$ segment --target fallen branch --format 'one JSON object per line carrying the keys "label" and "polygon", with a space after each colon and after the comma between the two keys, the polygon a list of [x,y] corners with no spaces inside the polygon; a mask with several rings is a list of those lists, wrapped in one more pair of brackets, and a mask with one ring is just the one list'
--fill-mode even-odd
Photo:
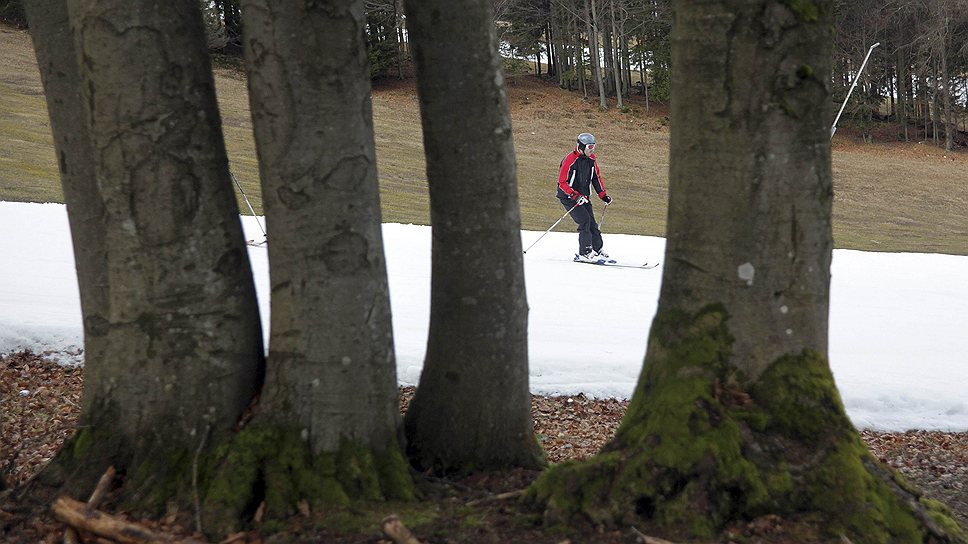
{"label": "fallen branch", "polygon": [[653,537],[645,534],[640,531],[635,527],[631,525],[631,530],[636,536],[639,542],[646,544],[675,544],[673,542],[656,537]]}
{"label": "fallen branch", "polygon": [[157,533],[136,523],[126,521],[104,513],[89,507],[85,504],[65,496],[62,496],[55,500],[52,509],[56,518],[75,528],[124,544],[170,543],[175,540],[167,535]]}
{"label": "fallen branch", "polygon": [[[116,470],[113,466],[109,466],[96,485],[95,489],[90,496],[87,503],[87,507],[93,509],[97,508],[105,495],[108,487],[113,480],[116,474]],[[81,541],[76,529],[70,526],[65,530],[64,539],[64,544],[77,544]]]}
{"label": "fallen branch", "polygon": [[382,524],[382,532],[396,544],[422,544],[409,530],[396,515],[391,515],[383,519]]}
{"label": "fallen branch", "polygon": [[498,494],[470,501],[465,504],[465,506],[476,506],[481,504],[503,500],[514,499],[522,497],[526,491],[522,489]]}
{"label": "fallen branch", "polygon": [[247,539],[248,533],[244,532],[239,532],[234,534],[219,542],[219,544],[233,544],[243,540]]}
{"label": "fallen branch", "polygon": [[116,470],[113,466],[109,466],[108,468],[99,480],[94,490],[88,500],[87,505],[91,508],[97,508],[100,504],[109,486],[114,479],[116,474]]}

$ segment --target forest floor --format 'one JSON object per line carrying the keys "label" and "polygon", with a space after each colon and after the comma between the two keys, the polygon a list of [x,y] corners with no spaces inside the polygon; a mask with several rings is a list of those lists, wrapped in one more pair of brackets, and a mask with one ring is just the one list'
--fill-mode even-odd
{"label": "forest floor", "polygon": [[[513,499],[498,499],[499,494],[523,489],[539,474],[530,470],[472,475],[458,480],[444,480],[415,475],[424,500],[418,505],[380,504],[360,509],[302,513],[294,517],[284,530],[269,533],[256,522],[249,531],[226,536],[217,543],[333,542],[354,543],[392,542],[381,531],[381,519],[396,513],[418,540],[426,544],[522,542],[541,543],[659,543],[634,526],[608,532],[589,527],[566,534],[542,528],[540,515],[526,510]],[[29,483],[74,431],[79,413],[84,368],[60,366],[32,353],[16,353],[0,360],[0,477],[8,489],[0,492],[0,543],[64,542],[65,525],[52,517],[49,502],[39,502],[29,492]],[[917,431],[895,433],[864,431],[860,433],[875,457],[899,471],[928,497],[945,502],[964,527],[968,527],[968,432],[956,433]],[[559,397],[533,396],[532,410],[536,432],[551,463],[592,457],[613,434],[627,407],[627,400],[593,399],[580,395]],[[789,544],[797,540],[785,532],[784,520],[775,516],[765,516],[727,530],[717,542]],[[208,542],[193,530],[195,517],[185,512],[173,512],[159,520],[132,520],[143,527],[171,537],[173,542]],[[401,411],[405,411],[414,389],[401,388]],[[126,513],[112,510],[109,492],[103,511],[126,520]],[[111,542],[81,535],[81,542]]]}

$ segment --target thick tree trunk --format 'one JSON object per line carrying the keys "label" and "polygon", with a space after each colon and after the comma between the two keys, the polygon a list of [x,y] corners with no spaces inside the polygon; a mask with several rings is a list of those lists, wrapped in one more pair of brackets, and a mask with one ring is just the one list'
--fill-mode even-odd
{"label": "thick tree trunk", "polygon": [[539,467],[542,459],[532,428],[528,382],[527,316],[514,152],[509,112],[489,0],[409,0],[406,4],[417,70],[433,227],[431,309],[427,354],[419,385],[405,419],[410,458],[418,467],[457,471],[518,466]]}
{"label": "thick tree trunk", "polygon": [[[92,336],[91,327],[107,320],[108,302],[108,282],[105,239],[105,209],[96,180],[93,149],[88,128],[85,105],[80,93],[80,77],[74,43],[65,0],[25,0],[24,6],[44,87],[54,144],[70,226],[79,287],[85,338]],[[103,358],[98,350],[104,347],[103,343],[85,342],[86,368],[96,367]]]}
{"label": "thick tree trunk", "polygon": [[[266,500],[267,516],[283,516],[304,499],[312,503],[344,503],[352,499],[412,498],[413,493],[402,449],[398,442],[399,412],[388,286],[382,241],[379,196],[362,0],[343,0],[323,6],[294,1],[246,0],[243,7],[247,32],[244,47],[268,231],[272,301],[269,361],[258,413],[233,446],[247,455],[232,453],[221,480],[210,494],[210,510],[222,507],[237,517],[246,505]],[[279,459],[298,459],[299,471],[283,469]],[[234,516],[214,513],[224,520],[229,529]]]}
{"label": "thick tree trunk", "polygon": [[891,473],[873,459],[846,416],[826,359],[827,344],[832,188],[828,118],[832,0],[793,5],[781,0],[761,0],[748,2],[679,2],[675,7],[669,221],[663,282],[641,377],[617,436],[591,462],[553,467],[532,488],[528,497],[545,507],[546,515],[569,518],[579,515],[597,524],[626,525],[636,518],[672,535],[709,541],[730,522],[744,522],[766,513],[782,515],[786,530],[821,526],[819,540],[847,536],[853,542],[919,542],[942,533]]}
{"label": "thick tree trunk", "polygon": [[223,443],[260,384],[263,361],[259,316],[234,193],[231,186],[199,4],[189,0],[170,2],[162,7],[151,1],[77,1],[69,2],[85,99],[100,199],[104,204],[103,227],[107,278],[104,316],[86,324],[88,353],[99,357],[86,368],[80,431],[60,455],[51,475],[78,475],[76,487],[89,487],[109,463],[126,469],[125,497],[134,505],[162,509],[167,501],[189,501],[192,489],[192,462]]}

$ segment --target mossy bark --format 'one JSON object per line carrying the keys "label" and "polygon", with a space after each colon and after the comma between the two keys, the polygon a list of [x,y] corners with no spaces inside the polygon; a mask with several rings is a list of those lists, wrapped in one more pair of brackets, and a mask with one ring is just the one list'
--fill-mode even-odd
{"label": "mossy bark", "polygon": [[897,474],[873,458],[846,416],[826,360],[812,350],[778,359],[755,381],[747,380],[729,361],[733,342],[722,307],[712,306],[695,315],[671,314],[658,316],[651,336],[647,364],[627,413],[615,437],[598,456],[585,463],[566,463],[550,469],[528,490],[528,500],[545,508],[551,519],[572,520],[579,518],[601,526],[648,522],[671,534],[700,538],[710,538],[730,523],[767,514],[823,520],[824,537],[846,536],[854,542],[964,542],[964,533],[940,505],[927,502]]}
{"label": "mossy bark", "polygon": [[220,438],[215,438],[211,429],[196,435],[196,444],[190,445],[166,440],[159,435],[148,432],[139,437],[126,436],[107,424],[83,425],[61,448],[54,459],[41,473],[38,482],[48,488],[64,492],[78,498],[87,497],[108,467],[116,467],[118,481],[122,486],[118,505],[130,510],[157,516],[173,506],[186,512],[194,509],[194,498],[199,490],[198,477],[204,478],[207,460],[215,454],[218,440],[227,440],[228,433],[217,433]]}
{"label": "mossy bark", "polygon": [[327,505],[347,505],[354,501],[415,500],[415,492],[407,463],[399,446],[381,450],[352,441],[343,441],[335,451],[314,454],[305,433],[300,429],[269,426],[256,424],[241,431],[230,444],[216,454],[217,469],[206,483],[203,518],[206,531],[213,535],[226,534],[234,530],[251,517],[259,506],[264,502],[264,520],[271,523],[280,521],[297,512],[301,501],[315,511]]}

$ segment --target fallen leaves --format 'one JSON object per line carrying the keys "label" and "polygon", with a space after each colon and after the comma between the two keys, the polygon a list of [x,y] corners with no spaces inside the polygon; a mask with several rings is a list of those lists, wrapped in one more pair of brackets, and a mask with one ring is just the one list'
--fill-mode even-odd
{"label": "fallen leaves", "polygon": [[[31,478],[50,460],[76,427],[80,410],[84,368],[62,366],[27,351],[0,359],[0,476],[9,487],[16,487]],[[945,502],[964,526],[968,526],[968,432],[952,433],[929,431],[911,431],[900,433],[862,431],[861,436],[874,456],[900,472],[930,497]],[[628,407],[628,400],[595,399],[579,394],[567,396],[532,396],[532,414],[535,432],[551,463],[589,458],[597,453],[614,434]],[[514,475],[510,482],[507,475],[492,485],[485,475],[476,475],[466,482],[491,493],[498,493],[527,486],[528,475]],[[778,520],[766,517],[754,521],[742,531],[755,535],[763,535],[777,530]],[[173,518],[157,526],[146,520],[142,521],[146,527],[158,529],[162,527],[175,533],[191,534],[185,527],[174,527]],[[414,387],[400,388],[400,411],[406,410],[413,395]],[[23,516],[0,508],[0,528]],[[253,535],[239,533],[230,537],[229,542],[250,541]],[[304,519],[312,514],[308,504],[301,504],[299,509]],[[50,528],[40,526],[30,530],[39,535],[49,534]]]}
{"label": "fallen leaves", "polygon": [[24,483],[52,458],[65,440],[73,433],[80,411],[83,372],[81,367],[69,367],[56,364],[30,352],[20,352],[0,360],[0,475],[12,488]]}

